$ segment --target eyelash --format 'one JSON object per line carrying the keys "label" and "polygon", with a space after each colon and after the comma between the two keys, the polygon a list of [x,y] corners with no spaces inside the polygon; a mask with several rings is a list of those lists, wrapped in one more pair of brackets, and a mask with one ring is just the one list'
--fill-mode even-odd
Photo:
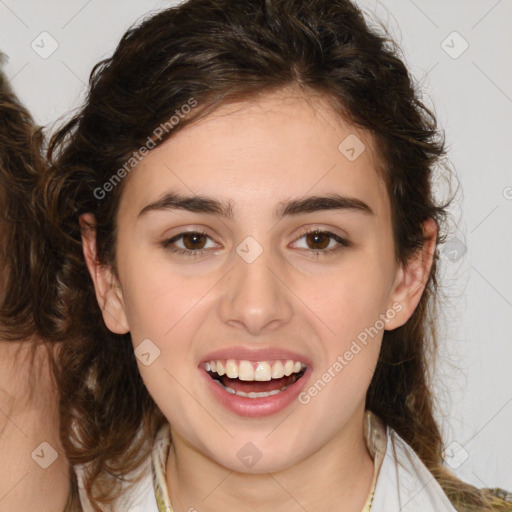
{"label": "eyelash", "polygon": [[[315,229],[311,229],[303,232],[297,237],[296,241],[310,234],[321,234],[326,235],[330,238],[335,240],[338,244],[335,248],[319,250],[309,249],[314,253],[316,257],[323,256],[327,256],[336,253],[345,248],[353,246],[350,242],[336,234],[329,231]],[[192,257],[196,257],[200,256],[205,252],[209,249],[190,250],[173,247],[172,244],[186,235],[189,234],[201,235],[211,239],[211,237],[205,232],[199,230],[197,231],[189,231],[183,232],[161,243],[163,248],[175,254]]]}

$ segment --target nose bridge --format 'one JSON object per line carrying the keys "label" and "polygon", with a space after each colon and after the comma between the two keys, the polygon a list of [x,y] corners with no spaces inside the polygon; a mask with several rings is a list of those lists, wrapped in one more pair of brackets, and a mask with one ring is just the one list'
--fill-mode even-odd
{"label": "nose bridge", "polygon": [[223,322],[233,324],[244,328],[254,335],[266,329],[276,328],[290,320],[292,312],[292,305],[290,301],[290,295],[280,279],[277,279],[275,274],[280,275],[283,269],[281,261],[269,247],[263,247],[252,237],[246,237],[236,248],[233,258],[233,265],[232,270],[225,281],[220,310]]}

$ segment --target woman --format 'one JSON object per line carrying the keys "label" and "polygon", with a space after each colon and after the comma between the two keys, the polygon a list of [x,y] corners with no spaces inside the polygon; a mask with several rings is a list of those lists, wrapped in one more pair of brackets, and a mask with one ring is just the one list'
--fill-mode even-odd
{"label": "woman", "polygon": [[83,506],[93,510],[343,510],[347,512],[400,510],[431,512],[510,510],[510,504],[460,481],[443,466],[441,436],[435,418],[428,374],[436,338],[430,329],[436,292],[436,266],[446,206],[435,202],[431,188],[433,169],[445,150],[433,116],[419,101],[407,71],[388,40],[368,28],[359,10],[350,1],[250,0],[243,2],[192,0],[154,15],[125,34],[112,58],[99,63],[92,73],[87,104],[52,140],[49,155],[53,163],[44,183],[44,210],[58,246],[60,268],[56,272],[61,302],[68,304],[66,338],[60,357],[61,418],[66,452],[79,471]]}
{"label": "woman", "polygon": [[2,463],[0,467],[0,510],[4,511],[34,509],[48,511],[64,510],[69,489],[68,465],[59,440],[58,395],[51,371],[52,346],[42,340],[42,336],[48,332],[45,314],[44,296],[36,296],[34,292],[36,282],[45,275],[44,262],[49,256],[45,252],[41,231],[34,216],[32,196],[44,166],[44,160],[41,153],[43,140],[41,129],[35,125],[29,113],[18,100],[10,88],[6,78],[0,71],[0,322],[0,450]]}

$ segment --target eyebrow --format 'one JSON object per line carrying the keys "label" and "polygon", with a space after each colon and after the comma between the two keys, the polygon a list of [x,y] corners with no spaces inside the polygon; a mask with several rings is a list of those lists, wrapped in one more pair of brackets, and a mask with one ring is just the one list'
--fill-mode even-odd
{"label": "eyebrow", "polygon": [[[338,194],[331,194],[323,196],[311,196],[283,201],[278,204],[274,214],[277,219],[307,213],[330,210],[344,210],[358,212],[370,215],[376,215],[369,205],[357,198],[342,196]],[[198,195],[187,196],[172,192],[168,192],[159,199],[145,206],[139,213],[138,218],[151,211],[163,211],[182,210],[197,213],[209,214],[228,219],[233,219],[233,203],[229,201],[222,201],[211,197]]]}

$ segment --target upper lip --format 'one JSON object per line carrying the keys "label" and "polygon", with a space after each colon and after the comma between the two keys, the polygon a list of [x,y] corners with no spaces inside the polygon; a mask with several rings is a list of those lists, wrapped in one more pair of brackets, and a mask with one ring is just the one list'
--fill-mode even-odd
{"label": "upper lip", "polygon": [[274,360],[290,360],[302,362],[307,366],[311,366],[311,362],[309,358],[296,352],[275,347],[251,347],[238,345],[236,346],[228,347],[211,352],[201,359],[201,363],[210,361],[231,359],[240,360],[245,360],[255,362]]}

